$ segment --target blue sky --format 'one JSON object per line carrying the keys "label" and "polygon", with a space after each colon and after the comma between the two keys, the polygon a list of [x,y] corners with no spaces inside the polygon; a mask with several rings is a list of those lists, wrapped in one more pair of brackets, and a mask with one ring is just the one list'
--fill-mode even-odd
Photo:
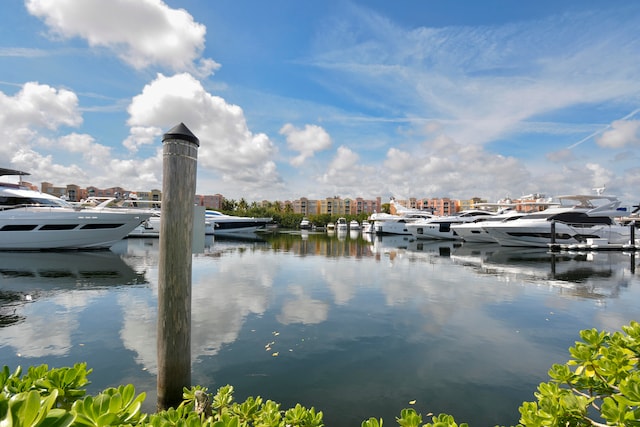
{"label": "blue sky", "polygon": [[5,0],[0,15],[0,80],[1,166],[29,171],[31,182],[125,187],[135,191],[162,187],[162,135],[181,121],[199,138],[197,192],[250,201],[332,197],[483,197],[490,201],[537,192],[546,194],[591,193],[593,188],[607,186],[606,193],[620,196],[628,204],[640,203],[640,1],[482,1],[470,0],[342,1],[120,0]]}

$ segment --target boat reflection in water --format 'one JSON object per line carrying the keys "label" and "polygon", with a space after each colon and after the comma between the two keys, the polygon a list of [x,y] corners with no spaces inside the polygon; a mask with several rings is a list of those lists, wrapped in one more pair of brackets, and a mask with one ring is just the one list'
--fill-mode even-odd
{"label": "boat reflection in water", "polygon": [[[72,335],[77,330],[81,311],[90,306],[92,301],[118,288],[128,288],[147,283],[144,274],[138,273],[113,251],[24,252],[3,252],[0,258],[0,328],[4,345],[10,345],[19,350],[21,357],[38,357],[67,355],[72,347]],[[105,314],[96,312],[96,319]],[[108,315],[101,321],[109,321]]]}
{"label": "boat reflection in water", "polygon": [[506,280],[530,282],[558,288],[564,293],[568,292],[580,297],[599,299],[609,297],[617,297],[621,287],[627,287],[628,276],[635,274],[636,256],[634,252],[628,253],[617,251],[559,252],[552,252],[543,248],[512,248],[500,246],[496,244],[464,244],[451,255],[455,263],[471,267],[476,273],[497,276]]}
{"label": "boat reflection in water", "polygon": [[94,289],[102,287],[115,286],[143,283],[145,279],[138,274],[117,254],[108,250],[100,251],[24,252],[3,252],[0,256],[0,276],[3,280],[2,287],[4,291],[11,289],[22,293],[31,292],[32,298],[39,292],[50,292],[58,289],[81,290]]}

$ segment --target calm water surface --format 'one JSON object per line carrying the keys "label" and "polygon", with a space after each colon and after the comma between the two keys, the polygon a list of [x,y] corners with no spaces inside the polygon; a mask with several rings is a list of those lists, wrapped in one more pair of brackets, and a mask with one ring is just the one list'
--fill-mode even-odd
{"label": "calm water surface", "polygon": [[[446,412],[473,426],[511,425],[518,422],[518,408],[523,400],[534,400],[533,393],[553,363],[565,363],[580,330],[592,327],[614,331],[633,320],[640,320],[638,260],[632,255],[618,252],[552,255],[543,250],[504,249],[493,245],[412,242],[405,238],[367,239],[360,235],[332,236],[313,234],[271,234],[258,241],[209,240],[204,252],[194,254],[192,288],[192,382],[215,390],[226,383],[234,385],[236,401],[257,395],[280,402],[285,409],[299,403],[323,411],[326,426],[356,426],[369,417],[383,418],[391,427],[403,407],[413,407],[422,414]],[[133,383],[138,392],[147,392],[146,411],[153,412],[156,402],[156,325],[158,240],[128,239],[106,252],[74,253],[0,253],[0,365],[30,365],[69,366],[85,360],[92,369],[90,394],[118,384]]]}

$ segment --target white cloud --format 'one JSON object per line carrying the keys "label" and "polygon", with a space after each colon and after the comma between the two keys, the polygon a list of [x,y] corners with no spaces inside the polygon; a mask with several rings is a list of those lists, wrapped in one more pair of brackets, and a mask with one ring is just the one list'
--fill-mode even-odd
{"label": "white cloud", "polygon": [[640,120],[617,120],[612,123],[611,128],[596,139],[597,144],[606,148],[621,148],[628,145],[633,146],[640,146]]}
{"label": "white cloud", "polygon": [[387,176],[382,176],[376,173],[376,169],[374,166],[366,165],[360,163],[360,157],[356,152],[345,146],[340,146],[324,174],[316,178],[317,182],[325,186],[326,192],[320,197],[327,197],[327,194],[332,195],[339,195],[342,197],[361,197],[365,194],[373,194],[378,195],[381,188],[380,182],[385,180]]}
{"label": "white cloud", "polygon": [[590,181],[592,188],[598,188],[604,186],[613,181],[615,174],[611,171],[596,163],[588,163],[584,166],[591,175],[591,181]]}
{"label": "white cloud", "polygon": [[156,127],[132,126],[130,129],[130,135],[123,141],[123,145],[131,152],[135,152],[138,151],[139,147],[143,145],[148,145],[155,144],[160,136],[163,134],[163,129]]}
{"label": "white cloud", "polygon": [[[53,156],[40,153],[37,149],[53,147],[52,151],[72,153],[80,151],[80,146],[87,146],[88,136],[81,136],[77,134],[58,140],[56,134],[64,126],[74,127],[79,126],[83,121],[78,109],[78,99],[75,93],[65,89],[59,89],[33,82],[29,82],[24,84],[18,92],[12,96],[0,92],[0,138],[6,143],[0,144],[0,157],[4,159],[4,166],[10,166],[32,173],[36,184],[42,180],[53,182],[69,177],[79,178],[83,175],[80,168],[70,166],[64,167],[55,163]],[[103,146],[93,145],[104,154]],[[80,145],[74,146],[74,140]]]}
{"label": "white cloud", "polygon": [[159,74],[155,80],[145,86],[141,94],[134,97],[128,109],[130,116],[128,123],[133,131],[124,143],[128,148],[132,149],[151,142],[151,136],[157,134],[159,129],[167,131],[176,124],[184,123],[199,140],[198,159],[199,168],[209,169],[220,174],[222,180],[235,183],[238,189],[247,191],[258,186],[277,185],[281,180],[273,158],[276,153],[276,147],[264,133],[253,134],[248,128],[243,111],[239,106],[230,104],[220,97],[209,94],[193,76],[183,73],[170,77]]}
{"label": "white cloud", "polygon": [[316,125],[305,125],[304,129],[299,129],[288,123],[281,128],[279,134],[285,135],[289,149],[300,152],[300,154],[289,161],[294,166],[300,166],[304,163],[306,159],[312,157],[316,151],[326,150],[330,148],[332,144],[331,136],[321,127]]}
{"label": "white cloud", "polygon": [[64,89],[56,89],[48,85],[40,84],[36,82],[29,82],[24,84],[19,92],[12,97],[0,92],[0,126],[5,129],[9,127],[13,130],[23,128],[30,129],[35,128],[55,129],[60,126],[78,126],[83,122],[78,110],[78,97],[71,91]]}
{"label": "white cloud", "polygon": [[329,166],[329,170],[339,171],[343,171],[348,170],[354,167],[358,161],[359,157],[357,153],[354,152],[346,146],[342,146],[338,148],[336,155]]}
{"label": "white cloud", "polygon": [[59,0],[55,1],[43,0],[27,0],[26,5],[29,13],[44,20],[54,35],[66,38],[80,37],[87,40],[91,47],[104,47],[114,52],[119,58],[138,70],[153,65],[160,65],[176,71],[188,71],[203,76],[210,74],[220,66],[210,59],[200,58],[205,44],[206,29],[204,25],[194,22],[193,17],[183,9],[172,9],[160,0]]}
{"label": "white cloud", "polygon": [[394,172],[403,172],[414,168],[419,165],[419,159],[413,156],[410,152],[402,151],[396,148],[390,148],[387,153],[386,160],[385,158],[384,165],[385,167]]}

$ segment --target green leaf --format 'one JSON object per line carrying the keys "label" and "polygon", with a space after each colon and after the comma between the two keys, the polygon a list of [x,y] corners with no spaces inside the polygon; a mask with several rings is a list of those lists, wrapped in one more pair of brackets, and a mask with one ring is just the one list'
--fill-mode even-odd
{"label": "green leaf", "polygon": [[38,424],[38,427],[66,427],[72,425],[75,417],[69,412],[65,410],[61,409],[53,409],[48,412],[46,416],[42,422]]}
{"label": "green leaf", "polygon": [[372,417],[367,420],[366,420],[361,423],[361,427],[382,427],[383,425],[383,420],[381,419],[377,419]]}

